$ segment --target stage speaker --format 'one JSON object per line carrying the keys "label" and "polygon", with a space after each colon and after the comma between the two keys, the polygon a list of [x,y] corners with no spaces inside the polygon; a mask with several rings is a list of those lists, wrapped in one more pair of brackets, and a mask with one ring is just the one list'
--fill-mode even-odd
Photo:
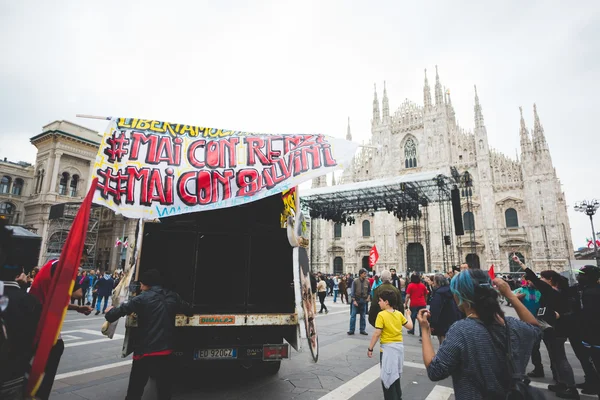
{"label": "stage speaker", "polygon": [[464,231],[463,224],[461,207],[460,202],[460,194],[459,189],[456,188],[451,190],[451,200],[452,204],[453,216],[455,231],[456,236],[460,236],[464,235]]}

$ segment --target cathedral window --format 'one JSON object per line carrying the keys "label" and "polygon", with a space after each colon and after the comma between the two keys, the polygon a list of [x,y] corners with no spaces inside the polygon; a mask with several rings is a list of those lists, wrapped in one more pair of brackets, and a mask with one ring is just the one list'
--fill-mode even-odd
{"label": "cathedral window", "polygon": [[12,190],[12,194],[14,195],[21,196],[24,183],[24,182],[22,179],[18,178],[16,179],[15,179]]}
{"label": "cathedral window", "polygon": [[0,180],[0,194],[8,194],[10,189],[11,179],[9,176],[3,176]]}
{"label": "cathedral window", "polygon": [[516,228],[519,226],[518,221],[518,215],[516,210],[512,208],[510,208],[505,211],[505,219],[506,227],[509,228]]}
{"label": "cathedral window", "polygon": [[362,223],[362,236],[365,237],[369,237],[371,236],[370,231],[370,221],[366,220],[365,219]]}
{"label": "cathedral window", "polygon": [[334,274],[339,275],[343,273],[343,261],[342,257],[335,257],[334,259],[333,266],[333,270]]}
{"label": "cathedral window", "polygon": [[405,168],[417,168],[417,149],[415,141],[410,137],[406,142],[404,148],[405,164]]}
{"label": "cathedral window", "polygon": [[67,195],[67,188],[69,180],[69,173],[65,172],[61,175],[61,178],[59,184],[59,194],[64,196]]}
{"label": "cathedral window", "polygon": [[72,197],[76,197],[77,193],[77,188],[79,180],[79,176],[77,175],[73,175],[71,179],[70,188],[70,194],[68,194]]}
{"label": "cathedral window", "polygon": [[334,226],[334,238],[341,238],[342,236],[342,227],[341,223],[335,223]]}
{"label": "cathedral window", "polygon": [[464,230],[469,231],[474,231],[475,229],[475,225],[474,216],[472,212],[468,211],[463,214],[463,222]]}

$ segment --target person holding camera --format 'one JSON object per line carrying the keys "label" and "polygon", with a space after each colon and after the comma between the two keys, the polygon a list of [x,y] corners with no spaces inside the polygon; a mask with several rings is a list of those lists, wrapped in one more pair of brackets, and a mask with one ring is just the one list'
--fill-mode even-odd
{"label": "person holding camera", "polygon": [[[514,393],[515,377],[519,378],[520,387],[527,392],[530,398],[543,399],[543,394],[527,385],[523,377],[533,345],[540,335],[537,320],[521,302],[516,301],[515,309],[520,319],[505,316],[498,302],[498,295],[487,272],[477,269],[470,269],[459,272],[452,280],[450,287],[455,300],[460,310],[466,314],[467,318],[455,322],[448,330],[445,338],[436,355],[431,338],[430,311],[426,309],[419,310],[417,318],[423,334],[422,341],[423,360],[430,380],[438,381],[451,376],[456,399],[504,399],[510,393]],[[516,300],[508,285],[502,279],[496,278],[493,282],[501,293],[508,298]]]}

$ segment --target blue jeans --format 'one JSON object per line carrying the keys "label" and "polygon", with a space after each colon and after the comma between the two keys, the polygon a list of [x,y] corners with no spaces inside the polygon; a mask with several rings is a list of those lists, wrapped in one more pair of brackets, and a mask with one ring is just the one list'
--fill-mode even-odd
{"label": "blue jeans", "polygon": [[417,325],[419,325],[419,336],[422,336],[422,334],[420,326],[416,321],[418,320],[416,319],[419,311],[422,309],[426,308],[426,306],[422,306],[412,307],[413,306],[410,307],[411,313],[411,318],[413,322],[414,326],[412,330],[413,334],[414,333]]}
{"label": "blue jeans", "polygon": [[336,302],[339,290],[340,289],[334,289],[333,294],[334,292],[334,297],[333,301],[334,303]]}
{"label": "blue jeans", "polygon": [[102,300],[104,299],[104,306],[102,310],[103,314],[108,306],[108,304],[109,296],[98,296],[98,298],[96,304],[96,309],[99,313],[100,312]]}
{"label": "blue jeans", "polygon": [[354,332],[356,324],[356,317],[357,313],[360,313],[360,332],[366,331],[366,302],[359,302],[357,307],[351,302],[351,312],[349,332]]}

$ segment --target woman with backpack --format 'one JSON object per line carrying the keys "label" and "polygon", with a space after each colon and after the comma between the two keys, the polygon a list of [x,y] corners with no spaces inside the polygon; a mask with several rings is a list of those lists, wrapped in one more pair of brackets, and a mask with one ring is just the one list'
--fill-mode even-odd
{"label": "woman with backpack", "polygon": [[[520,320],[510,317],[506,317],[498,302],[498,294],[494,289],[488,273],[479,269],[467,269],[454,276],[450,284],[450,289],[459,308],[467,317],[454,323],[448,330],[445,338],[436,355],[431,338],[430,311],[424,309],[419,311],[418,320],[423,333],[422,342],[423,359],[430,379],[435,382],[452,376],[455,398],[460,399],[501,399],[514,398],[533,399],[544,398],[543,393],[527,385],[524,380],[526,367],[534,344],[540,335],[537,320],[510,290],[509,285],[501,279],[497,278],[493,282],[505,297],[512,300]],[[516,389],[526,392],[526,397],[513,397]]]}
{"label": "woman with backpack", "polygon": [[448,280],[443,274],[435,274],[433,281],[434,290],[431,297],[430,308],[431,320],[430,318],[431,333],[437,337],[440,344],[444,341],[446,334],[451,325],[458,320],[461,319],[461,315],[455,302],[449,284]]}

